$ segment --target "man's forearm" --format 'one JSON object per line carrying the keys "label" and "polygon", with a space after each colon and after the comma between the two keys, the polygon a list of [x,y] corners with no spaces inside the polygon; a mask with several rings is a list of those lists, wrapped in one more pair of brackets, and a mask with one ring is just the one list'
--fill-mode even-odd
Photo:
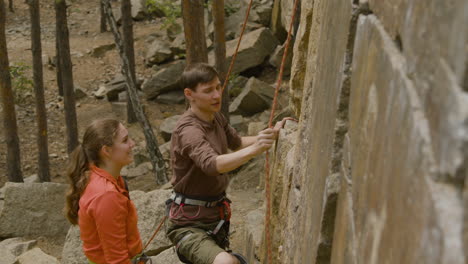
{"label": "man's forearm", "polygon": [[254,150],[253,147],[245,147],[245,148],[238,150],[238,151],[227,154],[220,155],[216,157],[216,166],[217,170],[219,173],[223,173],[231,171],[237,168],[245,163],[255,156],[257,155]]}
{"label": "man's forearm", "polygon": [[246,136],[241,138],[241,142],[242,142],[240,147],[237,149],[243,149],[253,144],[257,140],[257,136]]}

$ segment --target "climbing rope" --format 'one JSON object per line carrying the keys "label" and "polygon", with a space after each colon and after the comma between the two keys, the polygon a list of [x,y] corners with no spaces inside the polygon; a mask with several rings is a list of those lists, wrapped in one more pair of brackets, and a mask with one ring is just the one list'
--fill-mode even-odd
{"label": "climbing rope", "polygon": [[[267,248],[267,254],[268,264],[272,264],[272,251],[271,246],[270,223],[271,211],[270,188],[270,171],[269,156],[269,152],[266,152],[265,171],[265,189],[266,201],[265,228],[265,232]],[[293,26],[295,19],[296,12],[299,0],[295,0],[294,5],[292,12],[292,17],[289,29],[281,64],[280,69],[277,80],[277,83],[270,116],[269,121],[269,126],[271,129],[277,102],[278,94],[281,87],[283,77],[284,69],[291,38]]]}
{"label": "climbing rope", "polygon": [[[282,82],[285,64],[290,44],[293,26],[295,20],[296,12],[298,6],[299,0],[295,0],[292,12],[292,17],[288,32],[288,36],[286,42],[276,86],[268,125],[271,129],[277,103],[277,99]],[[266,204],[265,225],[265,229],[267,249],[267,254],[268,264],[272,263],[271,237],[270,232],[271,203],[270,198],[270,181],[269,176],[270,176],[269,153],[266,151],[265,173],[266,171],[265,184],[265,191],[267,206]],[[226,88],[232,71],[245,30],[248,20],[253,2],[253,0],[250,0],[246,13],[246,15],[235,51],[231,60],[230,64],[223,86],[223,91]],[[145,246],[143,250],[149,245],[159,231],[167,216],[164,217],[156,230]]]}

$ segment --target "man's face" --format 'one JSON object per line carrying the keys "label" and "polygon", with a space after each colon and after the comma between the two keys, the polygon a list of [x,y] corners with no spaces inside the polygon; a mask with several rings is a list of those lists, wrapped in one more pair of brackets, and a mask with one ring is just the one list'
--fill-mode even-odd
{"label": "man's face", "polygon": [[212,81],[205,83],[198,84],[195,88],[195,91],[187,88],[183,91],[190,102],[192,108],[196,108],[202,112],[209,114],[213,114],[220,111],[221,107],[222,97],[222,87],[218,77],[215,77]]}

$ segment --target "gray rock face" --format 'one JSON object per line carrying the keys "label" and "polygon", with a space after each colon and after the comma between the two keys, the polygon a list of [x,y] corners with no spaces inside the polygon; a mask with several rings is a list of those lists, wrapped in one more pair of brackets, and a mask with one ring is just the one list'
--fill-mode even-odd
{"label": "gray rock face", "polygon": [[21,255],[16,259],[15,264],[60,264],[60,263],[55,257],[48,255],[45,253],[39,248],[35,248],[26,252]]}
{"label": "gray rock face", "polygon": [[176,115],[165,119],[162,123],[160,127],[161,134],[165,141],[169,141],[171,137],[173,130],[175,127],[178,120],[180,119],[181,115]]}
{"label": "gray rock face", "polygon": [[185,35],[182,33],[177,35],[170,45],[170,49],[172,52],[172,53],[176,55],[181,54],[186,52],[186,50]]}
{"label": "gray rock face", "polygon": [[240,114],[244,116],[250,116],[256,113],[262,112],[270,107],[272,100],[274,96],[274,88],[268,84],[257,79],[253,77],[250,78],[245,87],[241,93],[230,105],[229,109],[230,113],[235,114]]}
{"label": "gray rock face", "polygon": [[124,77],[125,76],[119,75],[111,81],[105,85],[106,90],[106,94],[107,100],[111,102],[118,101],[119,99],[119,93],[126,91],[126,81]]}
{"label": "gray rock face", "polygon": [[0,242],[0,253],[1,259],[3,264],[13,264],[15,261],[16,257],[20,256],[20,255],[34,247],[37,243],[37,241],[35,240],[25,241],[21,238],[9,238],[11,239],[6,239]]}
{"label": "gray rock face", "polygon": [[62,252],[62,264],[78,264],[87,263],[87,259],[84,254],[82,248],[82,242],[80,238],[80,231],[78,226],[71,226],[67,234]]}
{"label": "gray rock face", "polygon": [[178,81],[185,67],[185,61],[181,60],[170,64],[167,67],[160,70],[153,76],[149,79],[143,83],[142,89],[147,99],[153,99],[159,95],[165,92],[176,90],[179,88]]}
{"label": "gray rock face", "polygon": [[185,101],[185,97],[182,91],[178,90],[177,91],[173,91],[159,95],[156,99],[155,101],[160,103],[172,105],[170,104],[183,104]]}
{"label": "gray rock face", "polygon": [[302,2],[301,23],[295,45],[291,83],[295,112],[300,114],[297,141],[293,148],[276,151],[275,155],[288,154],[286,158],[274,158],[272,177],[273,211],[281,212],[271,218],[273,232],[280,241],[273,243],[274,257],[280,263],[426,263],[465,263],[468,244],[467,187],[460,184],[466,176],[467,152],[467,95],[463,85],[466,74],[466,41],[468,32],[461,28],[467,21],[466,11],[468,7],[467,1],[437,2],[360,0],[359,8],[353,1],[315,0]]}
{"label": "gray rock face", "polygon": [[[267,57],[272,54],[272,53],[278,44],[278,40],[274,37],[269,29],[265,28],[261,28],[244,35],[239,50],[233,69],[233,74],[239,73],[248,69],[262,64]],[[229,64],[235,51],[237,45],[238,39],[234,39],[226,43],[226,60]],[[214,52],[209,52],[209,60],[210,64],[214,65]]]}
{"label": "gray rock face", "polygon": [[154,64],[160,64],[169,60],[173,57],[172,51],[171,51],[170,47],[170,43],[167,42],[163,40],[157,39],[155,39],[152,43],[147,46],[147,49],[145,59],[146,65],[150,66]]}
{"label": "gray rock face", "polygon": [[0,237],[47,236],[65,236],[69,227],[68,222],[62,213],[64,202],[65,193],[68,187],[67,185],[55,183],[16,183],[6,182],[4,192],[4,203],[0,213]]}
{"label": "gray rock face", "polygon": [[[285,43],[284,44],[280,46],[277,46],[270,58],[269,61],[270,64],[275,67],[279,70],[281,65],[284,54],[285,48]],[[283,72],[285,75],[289,75],[291,71],[291,67],[293,55],[291,48],[293,44],[295,43],[291,42],[289,48],[284,67],[284,72]]]}

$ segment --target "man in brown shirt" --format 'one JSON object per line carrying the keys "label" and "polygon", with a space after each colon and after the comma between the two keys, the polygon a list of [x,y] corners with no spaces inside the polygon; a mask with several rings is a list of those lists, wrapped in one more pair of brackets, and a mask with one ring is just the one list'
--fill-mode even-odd
{"label": "man in brown shirt", "polygon": [[[171,182],[175,191],[168,206],[171,224],[167,232],[168,236],[175,245],[180,259],[186,263],[201,264],[221,263],[225,264],[236,263],[246,263],[242,256],[226,252],[230,213],[229,200],[224,196],[229,180],[225,173],[234,170],[254,157],[269,149],[273,144],[283,123],[279,123],[272,129],[268,128],[260,132],[257,136],[241,137],[236,132],[228,123],[224,116],[219,112],[221,108],[222,88],[216,70],[207,64],[200,63],[187,67],[181,77],[181,84],[184,88],[184,94],[191,105],[178,122],[173,132],[171,140],[171,161],[173,172]],[[234,151],[228,154],[228,148]]]}

